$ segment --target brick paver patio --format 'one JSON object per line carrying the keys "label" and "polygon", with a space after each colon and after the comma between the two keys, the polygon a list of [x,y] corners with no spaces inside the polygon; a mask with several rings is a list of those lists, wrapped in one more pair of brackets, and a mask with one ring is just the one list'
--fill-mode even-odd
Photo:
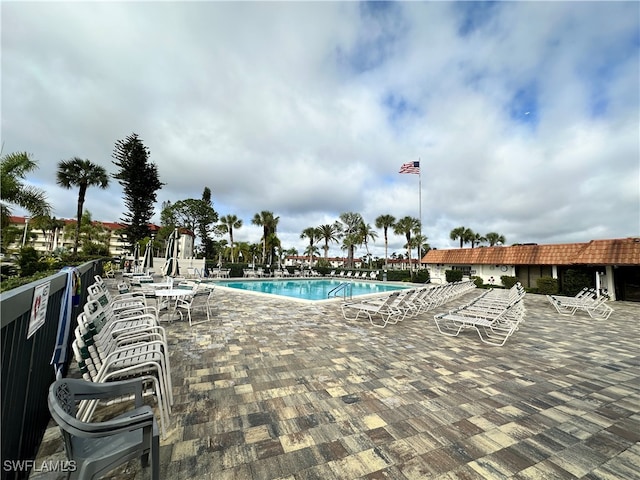
{"label": "brick paver patio", "polygon": [[[542,295],[526,295],[526,320],[503,347],[485,345],[473,331],[454,338],[439,334],[433,322],[433,314],[449,309],[480,293],[475,291],[436,310],[382,329],[373,327],[366,321],[344,321],[338,304],[310,306],[281,299],[218,291],[214,321],[190,327],[186,322],[165,323],[170,342],[175,401],[169,433],[161,442],[161,478],[222,479],[340,479],[507,478],[530,479],[640,479],[640,361],[639,332],[640,303],[614,302],[615,311],[608,321],[593,321],[588,315],[560,316]],[[57,427],[49,427],[37,461],[65,458]],[[127,479],[149,478],[149,471],[141,470],[139,462],[134,460],[108,478]],[[64,476],[42,473],[31,476],[40,480]]]}

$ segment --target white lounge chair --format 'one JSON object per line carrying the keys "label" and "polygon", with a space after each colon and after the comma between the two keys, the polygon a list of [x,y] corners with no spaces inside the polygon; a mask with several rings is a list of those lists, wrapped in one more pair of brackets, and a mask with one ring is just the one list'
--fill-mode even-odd
{"label": "white lounge chair", "polygon": [[479,336],[482,342],[496,346],[500,346],[504,345],[507,339],[517,330],[518,326],[524,315],[524,306],[521,300],[514,304],[507,306],[496,312],[488,313],[472,312],[463,308],[447,313],[439,314],[434,316],[434,320],[440,333],[450,336],[457,336],[463,331],[469,329],[475,329]]}
{"label": "white lounge chair", "polygon": [[574,315],[579,310],[584,311],[593,318],[604,320],[608,319],[611,314],[614,310],[606,303],[609,298],[607,294],[600,294],[594,289],[584,289],[574,297],[565,297],[561,296],[547,295],[547,298],[560,314],[567,315]]}
{"label": "white lounge chair", "polygon": [[[403,315],[403,311],[393,306],[398,302],[400,292],[394,292],[376,303],[372,301],[367,301],[348,303],[342,305],[342,311],[344,319],[352,320],[356,320],[362,315],[367,316],[372,326],[384,328],[388,323],[397,323],[399,317]],[[356,315],[352,317],[347,315],[347,311],[352,311],[356,310]],[[374,322],[374,317],[379,318],[381,322]]]}

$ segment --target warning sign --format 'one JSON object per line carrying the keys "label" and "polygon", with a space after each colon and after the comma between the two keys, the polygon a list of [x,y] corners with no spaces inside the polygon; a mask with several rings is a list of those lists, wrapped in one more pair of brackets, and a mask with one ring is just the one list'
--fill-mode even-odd
{"label": "warning sign", "polygon": [[27,336],[29,338],[43,325],[45,321],[48,301],[50,288],[50,282],[48,282],[37,286],[34,290],[34,294],[29,325]]}

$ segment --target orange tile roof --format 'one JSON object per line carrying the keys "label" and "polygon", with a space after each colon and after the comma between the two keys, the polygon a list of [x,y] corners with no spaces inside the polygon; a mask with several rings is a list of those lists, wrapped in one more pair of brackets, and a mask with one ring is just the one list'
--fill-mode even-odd
{"label": "orange tile roof", "polygon": [[551,244],[547,245],[526,245],[438,250],[430,250],[423,258],[422,263],[433,264],[468,265],[492,264],[499,265],[564,265],[581,264],[604,265],[640,265],[640,239],[636,238],[607,240],[594,240],[588,243]]}
{"label": "orange tile roof", "polygon": [[640,238],[622,238],[624,239],[601,240],[594,240],[588,243],[576,258],[574,263],[585,264],[614,265],[640,265]]}

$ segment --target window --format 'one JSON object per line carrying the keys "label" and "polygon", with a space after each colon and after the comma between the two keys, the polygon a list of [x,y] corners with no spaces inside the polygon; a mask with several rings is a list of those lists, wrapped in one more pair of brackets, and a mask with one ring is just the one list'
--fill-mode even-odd
{"label": "window", "polygon": [[462,271],[464,276],[471,276],[471,266],[452,266],[452,270],[460,270]]}

